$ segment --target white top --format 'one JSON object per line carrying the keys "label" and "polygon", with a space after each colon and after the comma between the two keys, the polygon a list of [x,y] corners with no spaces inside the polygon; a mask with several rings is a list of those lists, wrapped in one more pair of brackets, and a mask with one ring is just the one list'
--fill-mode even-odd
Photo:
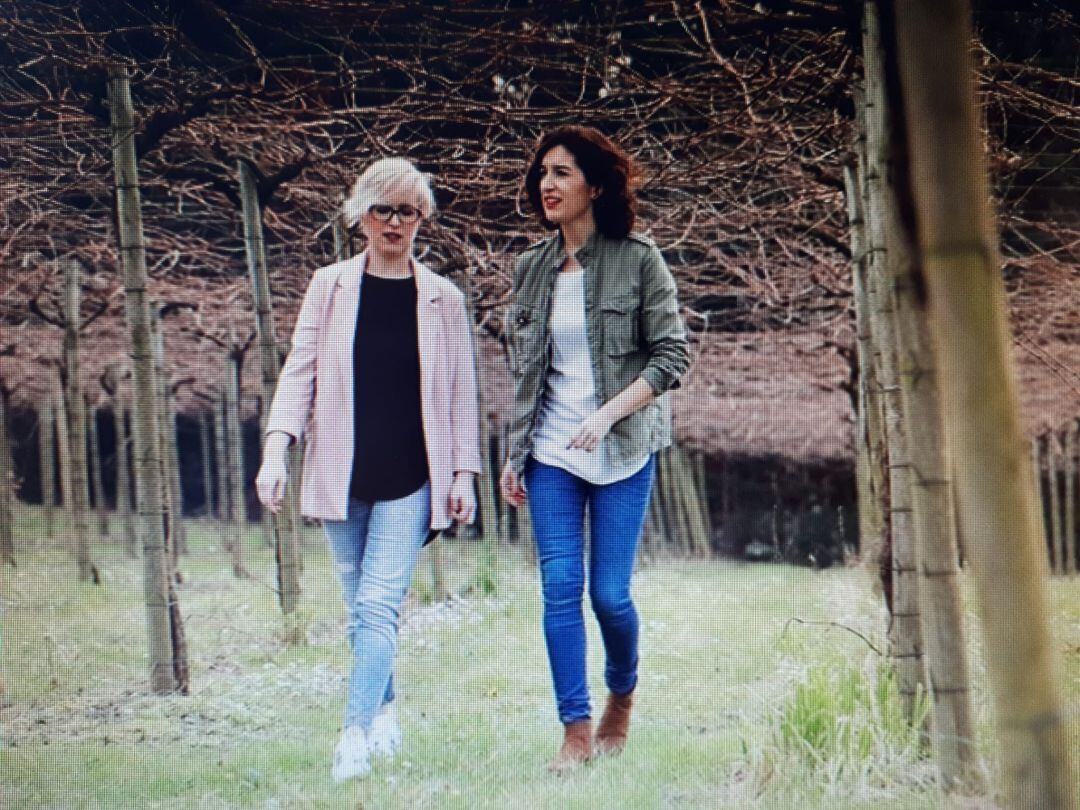
{"label": "white top", "polygon": [[533,456],[542,463],[559,467],[595,485],[605,485],[627,478],[641,470],[648,461],[648,453],[624,463],[615,462],[612,457],[610,442],[607,437],[593,452],[567,447],[581,422],[601,407],[596,394],[587,339],[584,298],[584,270],[557,272],[554,290],[550,325],[554,351],[533,436]]}

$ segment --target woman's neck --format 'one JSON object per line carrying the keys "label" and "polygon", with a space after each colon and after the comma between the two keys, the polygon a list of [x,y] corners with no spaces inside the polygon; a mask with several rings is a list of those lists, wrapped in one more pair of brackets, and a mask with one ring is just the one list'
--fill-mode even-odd
{"label": "woman's neck", "polygon": [[368,255],[365,273],[382,278],[405,278],[412,276],[411,256],[389,256],[370,250]]}
{"label": "woman's neck", "polygon": [[572,257],[581,248],[596,231],[596,224],[590,208],[585,213],[571,221],[564,223],[560,228],[567,253]]}

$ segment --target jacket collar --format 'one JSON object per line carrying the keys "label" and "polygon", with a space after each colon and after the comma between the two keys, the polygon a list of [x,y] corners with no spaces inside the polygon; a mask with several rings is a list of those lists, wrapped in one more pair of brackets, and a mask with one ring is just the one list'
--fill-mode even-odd
{"label": "jacket collar", "polygon": [[[441,295],[441,291],[438,283],[436,274],[415,258],[410,259],[419,300],[436,301]],[[343,267],[338,276],[337,284],[347,290],[354,290],[359,286],[360,280],[366,268],[368,259],[368,251],[366,250],[356,256],[343,262]]]}
{"label": "jacket collar", "polygon": [[[597,227],[581,247],[575,252],[575,257],[584,268],[590,259],[595,257],[603,236]],[[567,255],[565,243],[561,230],[557,230],[554,240],[554,258],[556,268],[561,266]]]}

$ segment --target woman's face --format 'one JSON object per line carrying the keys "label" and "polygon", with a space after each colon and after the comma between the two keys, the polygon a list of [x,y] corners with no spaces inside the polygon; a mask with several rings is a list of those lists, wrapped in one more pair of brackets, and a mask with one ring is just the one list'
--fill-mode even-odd
{"label": "woman's face", "polygon": [[598,188],[588,184],[572,153],[562,145],[556,145],[545,154],[541,161],[539,188],[544,215],[549,222],[562,226],[572,223],[582,217],[591,215],[592,203],[599,192]]}
{"label": "woman's face", "polygon": [[391,259],[411,255],[414,241],[421,217],[421,209],[406,195],[389,195],[387,199],[370,207],[360,220],[360,227],[371,249],[381,255]]}

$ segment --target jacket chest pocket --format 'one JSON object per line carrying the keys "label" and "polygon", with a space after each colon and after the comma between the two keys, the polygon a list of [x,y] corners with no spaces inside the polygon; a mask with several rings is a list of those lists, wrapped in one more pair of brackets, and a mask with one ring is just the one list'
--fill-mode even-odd
{"label": "jacket chest pocket", "polygon": [[510,345],[514,372],[518,373],[538,357],[543,347],[544,333],[542,318],[539,308],[530,305],[514,304],[509,313],[509,323]]}
{"label": "jacket chest pocket", "polygon": [[638,320],[638,297],[632,294],[624,294],[604,300],[600,305],[600,318],[603,332],[604,350],[610,356],[620,356],[635,353],[641,350]]}

